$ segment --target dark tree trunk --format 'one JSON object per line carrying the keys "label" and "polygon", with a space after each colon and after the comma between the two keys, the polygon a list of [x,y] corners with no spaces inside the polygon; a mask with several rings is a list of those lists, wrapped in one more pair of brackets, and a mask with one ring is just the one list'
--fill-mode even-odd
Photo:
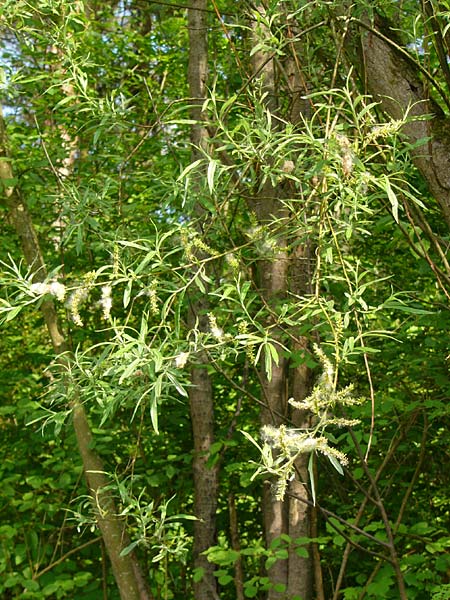
{"label": "dark tree trunk", "polygon": [[[210,467],[207,463],[211,446],[214,440],[214,409],[212,384],[208,369],[208,358],[202,354],[191,372],[191,386],[189,390],[189,397],[194,446],[193,472],[194,480],[194,513],[197,518],[194,524],[194,567],[202,570],[203,578],[194,584],[195,600],[216,600],[218,596],[216,579],[214,575],[215,565],[211,564],[202,553],[216,543],[216,517],[218,486],[218,471],[216,466]],[[206,94],[206,84],[208,71],[207,38],[207,0],[192,0],[188,11],[189,51],[188,79],[191,102],[191,117],[195,122],[191,129],[192,157],[193,162],[202,156],[201,149],[207,147],[208,135],[204,122],[202,107]],[[190,329],[197,328],[204,333],[208,330],[207,303],[204,298],[191,298],[188,323]],[[194,209],[198,220],[198,231],[201,235],[201,225],[207,216],[198,202]],[[200,251],[197,258],[202,258]]]}
{"label": "dark tree trunk", "polygon": [[[249,202],[250,209],[255,213],[260,225],[266,228],[267,234],[276,236],[276,244],[269,256],[262,257],[258,266],[258,286],[265,303],[275,311],[277,305],[290,291],[302,294],[309,292],[310,274],[305,267],[305,257],[299,255],[307,251],[307,247],[302,248],[293,243],[294,251],[289,250],[290,240],[287,233],[280,233],[280,224],[289,220],[289,212],[282,200],[286,196],[282,184],[274,188],[268,180]],[[310,392],[311,371],[303,365],[291,370],[280,346],[278,364],[272,363],[270,380],[265,372],[261,373],[263,400],[267,405],[261,412],[261,423],[278,426],[290,418],[300,427],[307,425],[308,415],[301,415],[297,409],[293,415],[287,399],[291,396],[300,401]],[[307,504],[289,496],[282,501],[275,498],[270,486],[266,484],[263,494],[263,517],[267,547],[283,534],[290,536],[292,542],[297,538],[310,536],[310,510]],[[298,556],[292,543],[289,548],[287,559],[276,561],[267,571],[272,584],[282,584],[285,591],[279,592],[272,589],[268,592],[268,600],[280,600],[296,596],[306,600],[311,600],[313,579],[311,558]],[[279,95],[275,59],[264,52],[256,52],[253,56],[253,73],[261,78],[266,107],[275,116],[278,112],[277,99]],[[296,477],[289,485],[289,491],[297,497],[307,499],[307,458],[300,457],[296,465],[300,478]],[[298,121],[301,109],[299,98],[299,86],[295,78],[295,67],[292,67],[291,89],[292,120]],[[259,23],[255,28],[253,35],[255,45],[267,34]],[[282,332],[274,328],[272,323],[266,323],[271,326],[272,338],[282,342]]]}

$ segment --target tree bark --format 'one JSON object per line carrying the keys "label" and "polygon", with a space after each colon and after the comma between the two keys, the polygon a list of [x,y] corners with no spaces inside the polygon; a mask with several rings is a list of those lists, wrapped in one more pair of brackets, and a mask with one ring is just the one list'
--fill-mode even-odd
{"label": "tree bark", "polygon": [[[104,490],[109,483],[101,459],[92,449],[92,435],[84,407],[78,399],[72,401],[73,424],[83,465],[88,488],[93,500],[97,523],[110,559],[114,575],[122,600],[150,600],[146,591],[143,578],[136,561],[132,553],[120,557],[121,550],[128,545],[129,541],[124,525],[117,516],[112,496]],[[13,172],[9,155],[5,123],[0,109],[0,182],[3,187],[4,200],[21,243],[23,253],[27,263],[33,271],[33,280],[37,282],[45,280],[47,273],[37,236],[26,204],[22,198],[18,187],[14,185]],[[67,342],[60,328],[54,303],[50,300],[43,300],[41,308],[54,351],[62,365],[71,361]]]}
{"label": "tree bark", "polygon": [[[393,119],[400,120],[407,114],[410,118],[404,126],[403,131],[412,145],[420,144],[411,150],[414,163],[427,182],[431,193],[439,204],[447,226],[450,227],[450,122],[436,102],[430,98],[420,74],[420,70],[404,49],[393,42],[383,32],[389,32],[389,24],[377,15],[373,28],[361,28],[361,39],[362,59],[359,63],[359,69],[369,91],[381,104],[383,111]],[[425,144],[419,142],[429,138]],[[431,119],[423,117],[432,115]]]}
{"label": "tree bark", "polygon": [[[291,538],[287,559],[278,560],[267,571],[272,584],[283,584],[284,592],[269,590],[267,600],[280,600],[297,596],[305,600],[312,599],[312,571],[310,558],[301,557],[295,551],[294,539],[301,537],[310,537],[310,510],[308,505],[288,496],[282,501],[275,499],[270,485],[266,484],[263,493],[263,517],[267,547],[283,534]],[[286,235],[277,232],[275,245],[269,256],[262,257],[258,266],[258,287],[265,303],[276,311],[276,305],[290,291],[305,294],[310,281],[306,274],[304,257],[297,256],[300,247],[291,253],[288,249],[290,241]],[[280,346],[278,364],[272,362],[272,375],[269,380],[265,371],[261,375],[263,398],[267,405],[261,412],[261,423],[278,426],[291,416],[297,426],[304,427],[307,415],[289,414],[288,398],[293,395],[297,401],[302,399],[310,392],[310,370],[303,366],[291,370]],[[248,203],[254,212],[260,225],[265,228],[269,237],[274,226],[280,230],[280,224],[289,220],[289,211],[281,200],[285,194],[282,184],[275,188],[268,180]],[[261,78],[266,108],[276,115],[278,111],[277,99],[280,92],[276,80],[276,64],[274,58],[263,52],[256,52],[253,56],[252,72]],[[296,466],[301,479],[296,476],[289,484],[289,491],[301,497],[307,497],[307,458],[300,457]],[[291,106],[293,120],[299,120],[299,81],[290,81],[292,95]],[[268,33],[260,23],[254,26],[253,39],[255,45]],[[282,341],[282,332],[273,327],[273,322],[269,322],[272,339]],[[295,269],[301,269],[303,288],[299,286],[292,274]],[[261,5],[258,9],[263,13],[264,9]],[[296,68],[288,70],[294,72]]]}
{"label": "tree bark", "polygon": [[[217,583],[214,573],[216,567],[206,559],[203,552],[216,543],[216,518],[218,487],[218,470],[216,466],[208,466],[209,451],[214,440],[214,413],[213,390],[208,368],[208,358],[202,354],[191,372],[191,385],[189,389],[189,398],[194,447],[193,469],[194,485],[194,513],[197,519],[194,523],[194,542],[193,547],[194,567],[202,570],[203,576],[201,580],[194,583],[195,600],[218,600]],[[202,156],[202,150],[207,146],[208,136],[201,107],[206,97],[206,84],[208,72],[207,31],[207,0],[192,0],[188,12],[189,50],[188,79],[191,102],[190,116],[195,122],[191,128],[192,158],[193,162]],[[198,328],[202,332],[208,332],[208,320],[207,316],[208,304],[204,298],[193,298],[190,304],[188,323],[190,329]],[[201,225],[207,216],[198,201],[194,208],[197,219],[198,234],[202,236]],[[201,260],[201,252],[197,252],[197,256]]]}

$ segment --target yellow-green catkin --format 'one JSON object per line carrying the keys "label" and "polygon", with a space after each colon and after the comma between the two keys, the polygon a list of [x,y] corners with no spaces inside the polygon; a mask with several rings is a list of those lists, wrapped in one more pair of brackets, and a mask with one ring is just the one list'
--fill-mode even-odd
{"label": "yellow-green catkin", "polygon": [[[255,358],[254,344],[247,342],[245,348],[246,355],[250,363],[254,364],[256,357]],[[240,320],[238,323],[238,331],[239,335],[248,335],[248,324],[246,320]]]}
{"label": "yellow-green catkin", "polygon": [[350,140],[344,135],[338,134],[336,136],[336,140],[340,148],[341,158],[341,164],[343,173],[345,177],[349,177],[353,171],[354,159],[354,155],[352,149]]}
{"label": "yellow-green catkin", "polygon": [[217,324],[216,318],[214,314],[212,313],[208,313],[208,316],[210,331],[214,338],[221,340],[223,337],[223,331]]}
{"label": "yellow-green catkin", "polygon": [[113,253],[112,260],[113,258],[113,278],[117,278],[117,277],[119,273],[119,248],[117,244],[114,244]]}
{"label": "yellow-green catkin", "polygon": [[206,243],[195,231],[185,230],[181,230],[181,240],[187,260],[191,262],[199,262],[199,252],[209,256],[215,256],[219,253],[206,244]]}
{"label": "yellow-green catkin", "polygon": [[83,282],[70,296],[68,302],[68,308],[72,319],[75,324],[81,327],[84,325],[80,315],[79,310],[81,305],[87,298],[95,282],[96,276],[95,272],[92,271],[85,274]]}
{"label": "yellow-green catkin", "polygon": [[159,305],[158,307],[159,302],[157,290],[157,282],[158,281],[154,280],[151,285],[148,291],[149,302],[150,306],[150,310],[151,314],[155,316],[159,315]]}

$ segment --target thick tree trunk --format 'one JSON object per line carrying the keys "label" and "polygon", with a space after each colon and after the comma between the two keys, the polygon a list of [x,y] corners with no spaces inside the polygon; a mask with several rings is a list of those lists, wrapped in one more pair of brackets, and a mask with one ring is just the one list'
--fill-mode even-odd
{"label": "thick tree trunk", "polygon": [[[194,523],[194,566],[203,572],[203,578],[194,584],[195,600],[214,600],[218,599],[217,582],[214,573],[216,567],[205,558],[203,552],[216,543],[216,517],[218,486],[218,472],[216,466],[209,467],[207,463],[211,446],[214,440],[214,409],[212,384],[208,369],[208,358],[204,355],[200,355],[198,364],[192,369],[189,393],[190,410],[194,444],[193,474],[194,478],[194,513],[197,519]],[[188,12],[189,48],[188,82],[191,101],[191,117],[195,122],[191,129],[192,157],[193,162],[202,156],[201,150],[207,146],[208,136],[202,112],[202,107],[206,94],[206,83],[208,70],[207,39],[207,0],[192,0]],[[188,323],[190,329],[197,328],[205,333],[208,329],[207,304],[204,298],[196,298],[191,301]],[[201,236],[201,225],[207,216],[198,202],[194,209],[198,220],[198,231]]]}
{"label": "thick tree trunk", "polygon": [[[73,424],[88,486],[96,512],[97,524],[102,535],[108,555],[110,559],[114,575],[122,600],[149,600],[139,568],[132,553],[125,556],[120,556],[121,550],[130,543],[123,524],[118,518],[111,495],[103,491],[109,482],[105,474],[104,467],[100,458],[92,449],[92,435],[84,408],[81,402],[74,400],[73,405]],[[5,203],[21,243],[23,253],[28,264],[34,273],[34,281],[39,282],[45,280],[47,273],[36,233],[30,215],[17,187],[13,184],[13,173],[9,156],[5,124],[0,110],[0,183],[3,187]],[[67,344],[59,326],[55,306],[51,300],[46,300],[42,303],[41,308],[55,354],[60,357],[61,364],[70,360]]]}
{"label": "thick tree trunk", "polygon": [[[450,121],[436,103],[430,99],[420,75],[420,70],[408,56],[406,51],[400,49],[380,32],[389,30],[388,24],[378,16],[374,25],[375,29],[361,29],[362,59],[360,63],[360,70],[369,91],[381,104],[383,109],[391,118],[401,120],[407,114],[410,119],[404,126],[403,130],[412,146],[419,142],[429,138],[428,142],[420,144],[411,151],[415,164],[427,182],[431,192],[439,204],[446,223],[450,228]],[[431,119],[422,117],[432,115]]]}

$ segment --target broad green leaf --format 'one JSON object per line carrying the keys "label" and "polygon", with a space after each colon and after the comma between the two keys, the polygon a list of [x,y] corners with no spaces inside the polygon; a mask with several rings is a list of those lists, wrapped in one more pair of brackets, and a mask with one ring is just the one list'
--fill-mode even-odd
{"label": "broad green leaf", "polygon": [[194,569],[193,576],[193,581],[196,583],[200,582],[203,578],[205,570],[203,567],[198,567]]}

